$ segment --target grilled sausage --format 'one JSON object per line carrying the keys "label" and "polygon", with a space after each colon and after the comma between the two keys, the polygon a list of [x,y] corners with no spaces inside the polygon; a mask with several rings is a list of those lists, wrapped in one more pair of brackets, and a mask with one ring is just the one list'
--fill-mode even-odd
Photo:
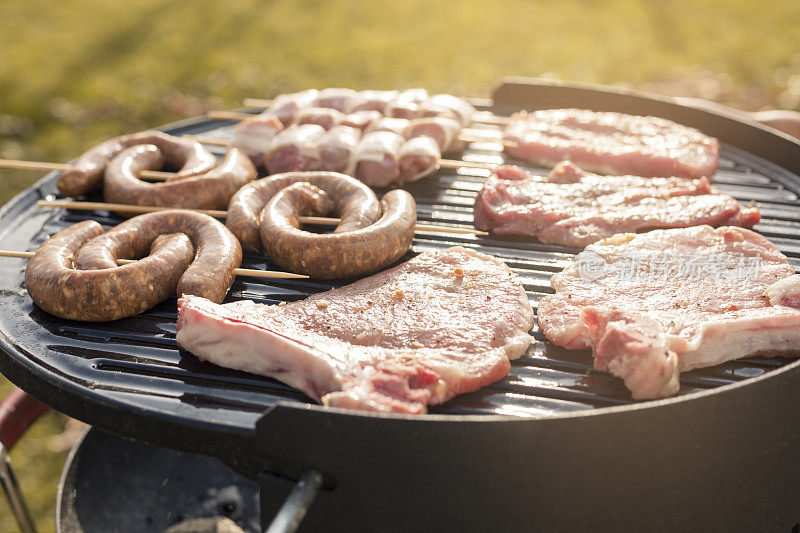
{"label": "grilled sausage", "polygon": [[271,198],[281,190],[295,183],[307,182],[325,191],[337,207],[334,212],[342,220],[333,233],[342,233],[361,229],[374,223],[381,217],[381,206],[375,194],[368,186],[349,176],[332,172],[291,172],[283,174],[278,174],[249,183],[243,187],[234,195],[229,204],[226,225],[239,240],[246,251],[256,253],[263,249],[259,229],[263,209]]}
{"label": "grilled sausage", "polygon": [[138,205],[172,207],[198,209],[225,209],[230,199],[237,190],[256,177],[257,172],[247,155],[235,148],[231,148],[219,165],[205,173],[159,183],[143,182],[137,177],[142,170],[161,168],[164,158],[163,152],[155,145],[144,144],[127,148],[110,161],[105,173],[104,184],[104,196],[107,202]]}
{"label": "grilled sausage", "polygon": [[413,239],[416,220],[415,204],[412,196],[404,190],[392,190],[381,199],[382,216],[376,223],[357,230],[331,234],[317,234],[301,230],[299,216],[310,213],[317,216],[324,216],[336,209],[335,203],[325,191],[307,182],[301,182],[285,188],[273,196],[264,209],[260,228],[261,238],[268,254],[275,262],[293,272],[306,274],[319,279],[332,279],[358,276],[374,272],[398,260],[410,247]]}
{"label": "grilled sausage", "polygon": [[[66,319],[96,322],[110,321],[136,314],[150,308],[173,294],[188,294],[201,296],[220,303],[234,280],[234,270],[240,265],[242,252],[238,241],[221,223],[206,215],[190,211],[170,210],[137,216],[126,221],[105,233],[96,221],[84,221],[62,230],[42,244],[27,265],[25,276],[26,286],[33,301],[47,312]],[[145,256],[137,262],[118,266],[117,259],[134,259]]]}
{"label": "grilled sausage", "polygon": [[162,151],[164,159],[169,165],[181,168],[174,179],[203,174],[216,166],[216,158],[197,141],[179,138],[156,131],[146,131],[140,133],[125,135],[111,139],[96,146],[80,156],[72,168],[61,172],[58,179],[58,188],[60,193],[66,196],[78,196],[92,191],[100,187],[105,169],[112,158],[128,147],[143,144],[155,145]]}

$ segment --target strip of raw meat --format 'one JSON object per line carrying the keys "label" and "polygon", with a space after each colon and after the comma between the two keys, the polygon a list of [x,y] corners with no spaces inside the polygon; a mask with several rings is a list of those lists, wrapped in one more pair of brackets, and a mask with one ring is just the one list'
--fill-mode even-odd
{"label": "strip of raw meat", "polygon": [[352,127],[341,125],[333,128],[320,138],[318,145],[320,156],[320,161],[319,170],[347,173],[352,173],[351,164],[361,136],[361,131]]}
{"label": "strip of raw meat", "polygon": [[658,230],[643,234],[620,234],[589,246],[575,258],[575,263],[552,277],[551,285],[557,292],[540,300],[538,310],[539,326],[550,341],[570,349],[592,348],[595,368],[622,378],[636,400],[668,396],[678,391],[680,372],[752,355],[793,356],[800,354],[800,302],[797,276],[785,256],[763,236],[743,228],[699,226],[694,228]]}
{"label": "strip of raw meat", "polygon": [[505,140],[518,143],[517,147],[505,147],[514,157],[546,167],[551,167],[561,160],[571,160],[585,169],[605,174],[697,178],[705,176],[711,178],[716,171],[719,159],[718,141],[695,130],[664,119],[576,109],[553,109],[528,113],[522,112],[514,115],[504,131]]}
{"label": "strip of raw meat", "polygon": [[675,178],[646,178],[635,176],[603,176],[587,173],[569,161],[558,164],[545,179],[515,167],[500,167],[487,179],[474,204],[474,223],[477,228],[503,234],[536,236],[542,242],[580,247],[621,232],[634,232],[642,229],[686,227],[707,224],[716,226],[729,225],[751,227],[761,219],[756,207],[743,207],[732,197],[717,192],[706,178],[695,179]]}
{"label": "strip of raw meat", "polygon": [[405,263],[352,284],[282,306],[267,306],[247,301],[218,305],[201,298],[185,297],[179,301],[177,344],[204,360],[227,367],[272,377],[299,389],[323,404],[345,408],[418,414],[461,393],[472,391],[505,377],[510,369],[509,361],[524,354],[533,339],[529,334],[534,315],[525,293],[515,274],[499,259],[456,246],[439,252],[424,253]]}
{"label": "strip of raw meat", "polygon": [[403,182],[409,182],[418,180],[426,176],[431,174],[437,170],[441,157],[439,145],[433,137],[425,136],[419,136],[407,140],[402,146],[399,153],[399,164],[401,176],[400,177]]}
{"label": "strip of raw meat", "polygon": [[275,116],[267,113],[263,113],[243,120],[237,124],[234,130],[234,138],[231,146],[241,149],[251,160],[255,166],[264,166],[264,157],[270,150],[275,137],[283,128],[283,123]]}

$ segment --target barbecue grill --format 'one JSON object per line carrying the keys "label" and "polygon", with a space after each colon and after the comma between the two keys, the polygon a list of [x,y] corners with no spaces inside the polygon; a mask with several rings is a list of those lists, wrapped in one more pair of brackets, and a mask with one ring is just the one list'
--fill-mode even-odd
{"label": "barbecue grill", "polygon": [[[0,263],[0,370],[19,386],[60,411],[112,433],[169,448],[214,456],[260,484],[262,520],[267,524],[291,490],[278,519],[299,520],[308,509],[302,530],[540,530],[690,529],[799,531],[800,527],[800,369],[800,362],[774,357],[752,357],[682,374],[678,396],[658,401],[634,402],[620,380],[593,370],[590,352],[565,350],[548,343],[540,333],[524,358],[514,361],[507,379],[433,408],[427,416],[390,415],[331,409],[312,404],[303,394],[276,381],[202,363],[175,343],[176,301],[172,299],[141,315],[106,324],[73,323],[48,315],[33,305],[23,286],[24,259],[3,259]],[[698,129],[721,140],[721,161],[714,185],[741,201],[758,201],[764,219],[754,228],[777,245],[797,270],[800,258],[800,144],[777,131],[725,115],[678,105],[670,100],[614,89],[507,79],[480,108],[503,115],[519,109],[575,107],[663,117]],[[514,237],[418,234],[407,257],[458,244],[500,257],[518,274],[533,306],[549,289],[549,277],[566,265],[579,250]],[[0,248],[32,251],[49,236],[67,225],[91,218],[110,228],[121,220],[109,212],[84,213],[38,208],[35,201],[56,195],[55,174],[49,175],[0,209]],[[471,227],[473,200],[487,172],[480,169],[445,170],[405,187],[415,196],[420,222]],[[237,278],[226,301],[249,299],[268,304],[297,300],[333,286],[320,280],[261,280]],[[223,137],[230,135],[231,123],[194,119],[164,128],[168,133]],[[504,157],[499,142],[472,142],[463,153],[463,160],[527,165]],[[242,267],[278,269],[265,257],[245,256]],[[481,134],[497,134],[497,126],[480,125]]]}

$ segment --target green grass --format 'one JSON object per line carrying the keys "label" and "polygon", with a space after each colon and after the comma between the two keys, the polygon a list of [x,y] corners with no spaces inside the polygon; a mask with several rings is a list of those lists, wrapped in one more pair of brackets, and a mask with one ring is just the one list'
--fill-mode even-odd
{"label": "green grass", "polygon": [[[647,0],[515,0],[443,2],[408,0],[401,2],[350,0],[333,2],[319,0],[258,2],[253,0],[175,2],[148,0],[121,2],[27,0],[0,2],[0,157],[65,162],[102,139],[202,113],[208,109],[237,107],[243,97],[264,97],[309,87],[342,86],[357,88],[422,87],[463,95],[486,96],[502,75],[535,76],[622,85],[668,94],[707,97],[751,110],[769,107],[798,108],[800,93],[800,1],[752,2],[748,0],[675,1]],[[62,421],[51,415],[13,452],[43,531],[52,529],[51,510],[45,505],[54,498],[56,473],[63,458],[44,449],[45,435],[61,431]],[[0,204],[40,177],[35,173],[0,170]],[[0,505],[0,531],[14,530],[5,504]]]}

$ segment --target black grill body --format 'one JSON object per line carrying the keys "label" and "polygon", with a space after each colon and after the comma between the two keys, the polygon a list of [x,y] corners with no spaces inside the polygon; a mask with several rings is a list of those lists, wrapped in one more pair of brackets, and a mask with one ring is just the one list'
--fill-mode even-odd
{"label": "black grill body", "polygon": [[[305,471],[321,471],[324,489],[304,524],[310,530],[334,529],[404,531],[412,527],[451,530],[521,529],[689,529],[736,530],[754,527],[787,531],[800,521],[800,414],[793,408],[800,395],[800,363],[771,357],[750,358],[683,374],[680,395],[663,401],[634,403],[621,381],[592,369],[591,354],[555,348],[534,330],[537,341],[503,381],[436,407],[425,417],[355,413],[313,406],[302,394],[275,381],[204,364],[176,347],[174,299],[138,316],[99,326],[56,319],[33,306],[22,285],[24,260],[7,259],[0,262],[0,341],[3,350],[0,369],[16,383],[59,410],[112,432],[156,444],[216,456],[262,483],[262,516],[272,516],[271,507]],[[498,88],[488,108],[502,115],[518,109],[576,107],[663,117],[701,130],[722,140],[722,161],[714,185],[742,201],[760,202],[763,220],[755,229],[777,244],[797,268],[800,263],[800,145],[781,134],[725,116],[680,106],[663,99],[602,89],[509,80]],[[563,268],[579,250],[513,238],[420,234],[408,256],[457,244],[502,257],[519,275],[533,305],[549,290],[549,276]],[[109,213],[82,213],[37,209],[35,201],[55,194],[55,176],[49,176],[4,207],[0,214],[0,249],[34,250],[47,236],[72,223],[91,217],[110,227],[120,221]],[[407,187],[417,201],[420,222],[471,226],[471,206],[485,174],[480,170],[444,171]],[[266,303],[294,300],[331,287],[331,283],[308,280],[257,281],[239,277],[227,301],[246,298]],[[167,128],[170,133],[223,137],[230,134],[230,123],[194,120]],[[497,143],[471,143],[462,159],[494,163],[504,160]],[[244,268],[276,268],[266,257],[248,256]]]}

